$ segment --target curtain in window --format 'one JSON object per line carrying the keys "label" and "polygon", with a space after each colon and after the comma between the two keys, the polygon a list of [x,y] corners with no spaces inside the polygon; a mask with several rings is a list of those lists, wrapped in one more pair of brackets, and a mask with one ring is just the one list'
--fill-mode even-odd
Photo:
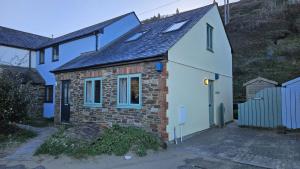
{"label": "curtain in window", "polygon": [[133,104],[139,104],[139,77],[133,77],[132,76],[131,81],[130,85],[131,83],[130,90],[131,94],[130,103]]}
{"label": "curtain in window", "polygon": [[86,103],[92,103],[92,81],[87,81],[86,84]]}
{"label": "curtain in window", "polygon": [[94,98],[95,96],[94,101],[96,103],[100,103],[101,102],[100,98],[101,94],[101,81],[100,80],[96,80],[95,83],[95,85]]}
{"label": "curtain in window", "polygon": [[122,104],[126,104],[127,102],[127,78],[120,78],[119,81],[119,103]]}

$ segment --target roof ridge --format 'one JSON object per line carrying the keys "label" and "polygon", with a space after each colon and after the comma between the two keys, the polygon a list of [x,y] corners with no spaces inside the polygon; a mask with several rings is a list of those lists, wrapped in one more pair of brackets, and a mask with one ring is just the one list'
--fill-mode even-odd
{"label": "roof ridge", "polygon": [[[95,32],[96,29],[99,30],[111,24],[120,20],[125,17],[130,15],[133,14],[136,16],[135,12],[130,12],[125,14],[106,20],[105,20],[96,24],[91,25],[77,30],[71,32],[55,38],[51,39],[51,40],[40,45],[37,49],[42,48],[48,47],[52,45],[57,43],[61,43],[72,40],[72,39],[90,34],[93,32]],[[102,28],[97,28],[97,27],[101,27]]]}
{"label": "roof ridge", "polygon": [[114,17],[110,19],[105,20],[101,22],[99,22],[95,24],[81,28],[77,30],[73,31],[63,35],[59,36],[55,38],[53,38],[53,40],[59,38],[69,35],[75,32],[84,30],[84,29],[92,27],[97,25],[102,24],[109,21],[117,19],[120,19],[130,14],[134,13],[135,12],[131,12],[118,16]]}
{"label": "roof ridge", "polygon": [[52,38],[40,35],[32,33],[19,30],[11,28],[5,27],[0,25],[0,28],[7,29],[12,31],[19,32],[32,35],[42,37],[42,38],[46,38],[50,40],[51,38],[52,40]]}
{"label": "roof ridge", "polygon": [[174,17],[177,17],[175,16],[185,14],[187,13],[194,12],[198,10],[203,10],[201,9],[205,8],[216,5],[217,4],[212,3],[214,4],[211,4],[200,7],[193,9],[178,13],[179,14],[175,14],[161,18],[160,18],[156,20],[150,21],[144,23],[142,24],[147,24],[155,22],[157,22],[167,19]]}

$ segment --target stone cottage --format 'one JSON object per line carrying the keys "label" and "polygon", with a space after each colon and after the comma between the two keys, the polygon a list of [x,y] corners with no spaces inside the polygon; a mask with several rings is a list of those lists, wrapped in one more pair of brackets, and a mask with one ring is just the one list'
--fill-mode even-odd
{"label": "stone cottage", "polygon": [[232,120],[232,53],[230,44],[219,13],[217,4],[212,4],[201,8],[181,13],[169,17],[140,24],[123,36],[118,38],[99,50],[83,53],[76,58],[53,70],[56,82],[55,89],[55,123],[81,123],[92,122],[109,126],[113,124],[130,125],[141,127],[158,135],[168,142],[180,136],[180,128],[182,128],[182,137],[201,131],[218,124],[219,107],[221,103],[225,106],[224,120],[227,122]]}

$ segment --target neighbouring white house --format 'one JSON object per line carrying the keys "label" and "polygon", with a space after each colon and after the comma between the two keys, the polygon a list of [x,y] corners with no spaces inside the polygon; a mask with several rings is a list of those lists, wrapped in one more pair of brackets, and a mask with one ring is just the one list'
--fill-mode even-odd
{"label": "neighbouring white house", "polygon": [[36,48],[43,43],[44,43],[50,40],[50,38],[45,37],[29,33],[16,30],[0,26],[0,64],[3,65],[18,66],[22,67],[35,68],[36,66]]}

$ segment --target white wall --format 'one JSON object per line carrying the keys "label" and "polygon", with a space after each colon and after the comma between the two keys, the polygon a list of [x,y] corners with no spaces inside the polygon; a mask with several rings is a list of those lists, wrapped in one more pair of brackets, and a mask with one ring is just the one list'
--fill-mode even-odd
{"label": "white wall", "polygon": [[[177,127],[177,136],[179,136],[178,117],[178,110],[180,106],[185,106],[187,110],[187,119],[183,129],[183,136],[209,128],[209,113],[208,100],[209,96],[208,87],[203,84],[203,79],[209,79],[214,80],[214,96],[215,124],[218,118],[217,114],[220,103],[224,102],[225,108],[225,121],[233,120],[232,109],[233,96],[232,91],[232,57],[230,44],[227,38],[216,5],[179,41],[169,50],[167,67],[168,75],[167,83],[168,89],[167,102],[168,100],[168,107],[167,114],[169,121],[167,128],[170,140],[174,139],[174,127]],[[214,52],[211,52],[206,49],[206,33],[207,23],[214,27],[213,38],[213,48]],[[215,81],[215,76],[216,72],[220,75],[219,79]]]}
{"label": "white wall", "polygon": [[[0,64],[10,65],[17,66],[25,67],[29,67],[29,50],[22,49],[18,48],[9,47],[0,45]],[[32,64],[31,62],[32,67],[36,68],[35,55],[36,57],[36,52],[32,52],[31,54],[32,60],[31,58]]]}

